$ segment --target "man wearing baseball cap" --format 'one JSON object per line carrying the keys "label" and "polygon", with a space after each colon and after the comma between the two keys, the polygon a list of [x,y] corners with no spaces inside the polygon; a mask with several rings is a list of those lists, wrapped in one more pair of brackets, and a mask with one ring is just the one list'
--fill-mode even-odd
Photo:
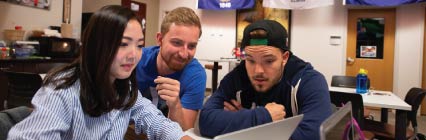
{"label": "man wearing baseball cap", "polygon": [[332,113],[330,103],[328,85],[323,75],[317,71],[313,69],[312,65],[293,55],[288,48],[287,43],[287,33],[284,27],[278,22],[271,20],[260,20],[251,24],[245,28],[241,47],[245,52],[245,60],[223,78],[217,90],[208,100],[201,111],[199,122],[200,132],[203,136],[211,137],[263,124],[288,118],[300,114],[304,114],[304,117],[292,135],[290,139],[319,139],[319,128],[321,123]]}

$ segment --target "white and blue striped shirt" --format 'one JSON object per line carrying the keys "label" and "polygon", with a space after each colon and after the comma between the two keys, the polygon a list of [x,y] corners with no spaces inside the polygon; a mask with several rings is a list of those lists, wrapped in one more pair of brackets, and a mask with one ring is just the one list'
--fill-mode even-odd
{"label": "white and blue striped shirt", "polygon": [[31,115],[13,127],[8,134],[8,140],[23,139],[32,139],[53,140],[57,139],[76,140],[119,140],[123,139],[130,121],[134,121],[135,125],[135,130],[137,134],[142,133],[146,134],[149,139],[174,140],[179,139],[185,135],[179,125],[165,117],[162,114],[150,101],[143,97],[138,92],[138,97],[134,106],[128,110],[114,110],[99,117],[92,117],[84,113],[81,106],[79,97],[80,85],[79,79],[72,86],[66,89],[54,90],[53,86],[45,86],[39,89],[32,101],[34,109]]}

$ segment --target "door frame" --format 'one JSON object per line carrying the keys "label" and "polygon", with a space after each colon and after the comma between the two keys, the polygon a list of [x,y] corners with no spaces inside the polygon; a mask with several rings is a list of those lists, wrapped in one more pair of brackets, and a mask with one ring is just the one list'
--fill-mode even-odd
{"label": "door frame", "polygon": [[[424,28],[424,38],[423,43],[424,41],[423,50],[423,57],[422,61],[423,66],[422,71],[422,88],[425,89],[426,89],[426,63],[425,65],[426,61],[425,62],[426,58],[426,9],[425,7],[425,11]],[[421,105],[421,109],[420,114],[422,115],[426,115],[426,99],[423,99],[423,101]]]}

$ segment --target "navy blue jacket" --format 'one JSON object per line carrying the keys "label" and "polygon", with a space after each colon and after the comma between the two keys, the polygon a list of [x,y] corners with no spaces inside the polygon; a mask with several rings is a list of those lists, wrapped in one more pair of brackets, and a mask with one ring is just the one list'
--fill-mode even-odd
{"label": "navy blue jacket", "polygon": [[[266,93],[257,93],[251,84],[246,70],[244,61],[224,77],[215,93],[208,100],[201,111],[199,122],[200,133],[204,136],[211,137],[271,122],[273,121],[269,113],[264,107],[267,103],[274,102],[285,106],[286,112],[286,118],[293,116],[291,105],[291,90],[297,83],[301,79],[298,90],[296,95],[298,107],[298,114],[304,114],[304,118],[292,135],[290,139],[297,140],[310,140],[319,139],[319,125],[332,113],[330,103],[331,105],[329,94],[328,85],[323,75],[317,71],[309,64],[295,56],[291,55],[285,67],[283,77],[279,83],[275,85]],[[239,92],[243,109],[236,112],[224,111],[224,101],[236,100],[236,92]],[[257,106],[253,109],[251,109],[254,103]]]}

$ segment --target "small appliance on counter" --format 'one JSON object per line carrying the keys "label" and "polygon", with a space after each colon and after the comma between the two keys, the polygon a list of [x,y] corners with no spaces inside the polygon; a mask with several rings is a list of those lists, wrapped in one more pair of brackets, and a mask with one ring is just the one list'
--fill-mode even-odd
{"label": "small appliance on counter", "polygon": [[38,56],[43,56],[55,58],[69,58],[76,57],[78,53],[79,49],[79,44],[75,39],[69,38],[48,37],[47,37],[30,37],[29,40],[32,40],[37,41],[41,44],[38,50],[39,51]]}

